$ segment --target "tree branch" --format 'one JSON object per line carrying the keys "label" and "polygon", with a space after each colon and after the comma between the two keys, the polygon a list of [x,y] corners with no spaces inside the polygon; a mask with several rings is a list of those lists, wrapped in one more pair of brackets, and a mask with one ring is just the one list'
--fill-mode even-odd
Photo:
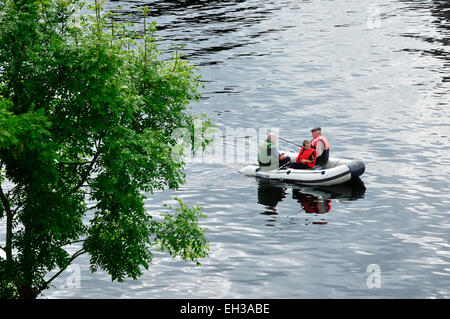
{"label": "tree branch", "polygon": [[90,207],[87,207],[88,212],[89,211],[93,209],[98,208],[98,207],[100,203],[97,203],[97,204]]}
{"label": "tree branch", "polygon": [[74,253],[65,267],[62,268],[53,276],[37,289],[40,291],[45,290],[53,280],[57,278],[60,274],[66,270],[67,268],[73,261],[74,260],[81,255],[87,252],[83,249],[85,248],[81,248],[81,249]]}
{"label": "tree branch", "polygon": [[13,214],[11,210],[10,204],[8,199],[5,195],[3,191],[2,187],[0,187],[0,199],[2,203],[2,205],[6,213],[6,239],[5,248],[4,250],[6,254],[7,261],[12,261],[12,238],[13,218]]}
{"label": "tree branch", "polygon": [[[5,195],[6,198],[10,198],[11,200],[9,201],[13,202],[20,196],[14,193],[20,185],[16,185],[8,191]],[[20,201],[17,205],[15,205],[14,209],[10,208],[12,213],[12,217],[14,218],[21,207],[25,205],[26,201],[24,199],[21,203]]]}
{"label": "tree branch", "polygon": [[76,192],[79,188],[83,186],[89,176],[92,169],[95,164],[101,153],[100,150],[97,150],[97,151],[89,165],[84,172],[80,181],[72,190],[72,192]]}
{"label": "tree branch", "polygon": [[19,188],[19,185],[15,185],[14,187],[9,190],[6,194],[7,196],[11,196],[9,195],[15,192],[13,191],[15,191],[18,186]]}
{"label": "tree branch", "polygon": [[74,241],[68,244],[71,245],[77,243],[84,242],[87,240],[85,239],[81,240]]}
{"label": "tree branch", "polygon": [[56,164],[61,165],[85,165],[91,163],[91,161],[85,161],[83,162],[59,162]]}
{"label": "tree branch", "polygon": [[13,217],[17,214],[18,210],[25,204],[25,201],[21,202],[23,203],[18,204],[15,208],[13,212]]}
{"label": "tree branch", "polygon": [[100,155],[101,155],[100,146],[102,140],[105,135],[105,131],[102,131],[96,143],[96,152],[94,155],[93,159],[91,160],[89,165],[85,170],[80,181],[72,190],[72,192],[76,192],[80,188],[81,188],[88,178],[93,167],[97,161]]}

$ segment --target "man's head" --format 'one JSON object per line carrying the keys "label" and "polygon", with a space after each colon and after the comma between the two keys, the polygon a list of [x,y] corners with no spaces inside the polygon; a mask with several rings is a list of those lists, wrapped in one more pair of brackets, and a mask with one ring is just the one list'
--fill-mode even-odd
{"label": "man's head", "polygon": [[273,133],[269,133],[267,137],[268,142],[269,141],[273,141],[271,142],[276,143],[276,135]]}
{"label": "man's head", "polygon": [[320,135],[321,135],[321,129],[320,127],[316,127],[311,130],[311,131],[313,139]]}
{"label": "man's head", "polygon": [[304,150],[305,149],[309,149],[310,147],[310,142],[308,140],[304,140],[303,143]]}

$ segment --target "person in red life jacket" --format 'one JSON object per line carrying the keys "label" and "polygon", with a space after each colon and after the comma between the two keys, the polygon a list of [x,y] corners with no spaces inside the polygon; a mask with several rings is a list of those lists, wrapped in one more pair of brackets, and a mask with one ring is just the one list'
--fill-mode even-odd
{"label": "person in red life jacket", "polygon": [[315,165],[324,165],[328,162],[329,156],[329,147],[330,149],[329,143],[325,136],[321,134],[321,129],[320,127],[316,127],[311,130],[311,131],[313,139],[311,141],[311,147],[316,150],[316,156],[317,156]]}
{"label": "person in red life jacket", "polygon": [[292,168],[299,169],[306,169],[313,168],[315,164],[316,160],[316,150],[312,148],[310,143],[307,139],[303,141],[303,146],[300,151],[298,156],[297,157],[295,162],[290,164],[291,169]]}

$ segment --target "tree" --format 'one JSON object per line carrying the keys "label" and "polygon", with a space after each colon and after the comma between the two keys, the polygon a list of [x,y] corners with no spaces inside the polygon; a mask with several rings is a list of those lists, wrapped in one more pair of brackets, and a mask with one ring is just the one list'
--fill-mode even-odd
{"label": "tree", "polygon": [[[141,39],[133,40],[133,30],[123,24],[111,23],[108,14],[103,14],[100,3],[94,2],[92,15],[79,15],[81,6],[77,0],[2,0],[0,4],[0,173],[0,220],[6,227],[0,260],[0,296],[10,298],[35,298],[80,255],[89,254],[91,271],[105,270],[113,280],[122,281],[128,277],[137,279],[152,261],[151,249],[164,249],[172,255],[196,262],[208,255],[208,246],[204,228],[199,226],[199,218],[203,217],[200,207],[188,207],[180,201],[174,213],[161,218],[152,217],[144,208],[145,194],[168,188],[175,189],[185,181],[184,162],[172,158],[174,148],[183,155],[192,144],[192,153],[211,142],[206,133],[212,125],[207,118],[191,114],[188,104],[199,99],[199,77],[195,68],[177,54],[165,59],[154,37],[155,25],[145,26]],[[181,128],[192,132],[200,119],[202,124],[200,133],[191,134],[196,143],[181,144],[175,132]],[[76,243],[82,247],[71,256],[66,248]]]}

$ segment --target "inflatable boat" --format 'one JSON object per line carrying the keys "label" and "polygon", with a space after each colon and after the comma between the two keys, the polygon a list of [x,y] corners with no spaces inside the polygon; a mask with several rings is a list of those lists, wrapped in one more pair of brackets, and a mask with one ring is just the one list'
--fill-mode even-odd
{"label": "inflatable boat", "polygon": [[[315,167],[311,169],[296,169],[284,167],[271,170],[266,170],[262,169],[256,164],[248,165],[239,170],[240,173],[247,176],[254,176],[259,178],[312,186],[329,186],[342,184],[350,181],[353,179],[357,179],[365,172],[365,165],[360,159],[344,159],[330,158],[328,162],[323,166]],[[293,152],[283,152],[287,155],[294,161],[298,154]]]}

